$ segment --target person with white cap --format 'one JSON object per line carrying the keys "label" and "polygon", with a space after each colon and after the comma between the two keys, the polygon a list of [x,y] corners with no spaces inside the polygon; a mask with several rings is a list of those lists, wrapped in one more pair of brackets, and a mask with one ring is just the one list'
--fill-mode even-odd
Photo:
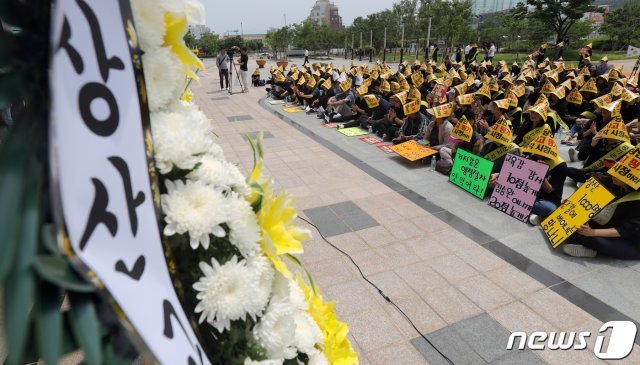
{"label": "person with white cap", "polygon": [[601,58],[600,63],[600,64],[596,66],[596,76],[607,75],[610,71],[612,66],[608,63],[608,58],[609,57],[605,56]]}

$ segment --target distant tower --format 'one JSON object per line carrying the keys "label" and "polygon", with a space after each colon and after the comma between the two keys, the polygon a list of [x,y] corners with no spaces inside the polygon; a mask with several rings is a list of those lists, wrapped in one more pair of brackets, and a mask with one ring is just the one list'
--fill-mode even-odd
{"label": "distant tower", "polygon": [[339,29],[343,28],[341,15],[339,15],[339,11],[337,6],[328,0],[317,0],[311,10],[308,18],[307,19],[315,22],[318,24],[324,24],[328,25],[332,29]]}

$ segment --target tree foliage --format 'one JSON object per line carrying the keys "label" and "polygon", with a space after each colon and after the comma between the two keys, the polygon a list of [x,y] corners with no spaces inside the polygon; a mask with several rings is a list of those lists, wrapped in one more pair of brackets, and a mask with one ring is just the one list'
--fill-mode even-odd
{"label": "tree foliage", "polygon": [[593,5],[594,0],[527,0],[527,4],[531,9],[527,14],[530,19],[535,19],[546,24],[554,30],[556,34],[556,42],[559,42],[567,36],[569,31],[583,16],[586,12],[599,12],[601,9]]}
{"label": "tree foliage", "polygon": [[636,25],[640,24],[640,3],[636,1],[631,1],[626,3],[623,7],[617,9],[609,13],[604,16],[604,23],[601,28],[601,32],[605,34],[611,38],[614,48],[617,49],[636,42],[640,41],[640,28]]}
{"label": "tree foliage", "polygon": [[286,50],[288,46],[292,39],[293,32],[289,26],[288,26],[277,29],[268,32],[265,39],[265,43],[271,47],[274,51],[276,58],[284,53],[286,57]]}

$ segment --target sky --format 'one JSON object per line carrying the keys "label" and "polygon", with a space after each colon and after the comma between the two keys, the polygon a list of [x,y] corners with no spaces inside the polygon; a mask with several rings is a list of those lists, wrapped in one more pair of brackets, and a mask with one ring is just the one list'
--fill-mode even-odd
{"label": "sky", "polygon": [[[228,31],[240,30],[241,22],[245,34],[260,33],[266,33],[267,28],[284,26],[284,14],[286,14],[287,25],[305,20],[316,0],[201,0],[207,11],[207,26],[216,33],[222,34]],[[338,7],[345,26],[349,26],[356,17],[366,15],[390,8],[396,0],[332,0]]]}

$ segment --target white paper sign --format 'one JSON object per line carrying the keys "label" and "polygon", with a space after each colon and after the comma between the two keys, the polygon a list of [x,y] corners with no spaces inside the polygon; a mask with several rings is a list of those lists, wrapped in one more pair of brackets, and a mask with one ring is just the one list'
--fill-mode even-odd
{"label": "white paper sign", "polygon": [[139,71],[134,68],[132,53],[139,57],[128,0],[60,0],[55,3],[52,25],[52,59],[50,76],[52,100],[51,121],[52,171],[55,193],[58,197],[72,250],[76,257],[97,276],[121,308],[137,334],[160,363],[174,365],[209,364],[179,302],[167,268],[153,200],[144,139],[143,121],[148,119],[148,109],[141,107],[136,81]]}

